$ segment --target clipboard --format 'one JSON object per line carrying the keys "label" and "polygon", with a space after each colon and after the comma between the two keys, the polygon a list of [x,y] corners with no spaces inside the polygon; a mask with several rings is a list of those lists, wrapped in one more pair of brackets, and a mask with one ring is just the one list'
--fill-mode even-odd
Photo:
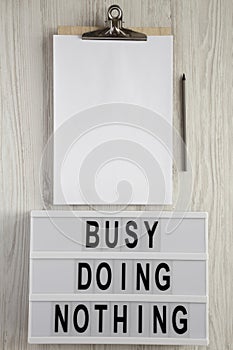
{"label": "clipboard", "polygon": [[[76,26],[59,26],[56,41],[71,42],[76,53],[70,51],[76,76],[80,82],[78,88],[72,80],[72,85],[67,84],[67,75],[63,71],[69,69],[70,59],[59,59],[59,78],[64,73],[66,86],[72,86],[71,91],[60,91],[60,86],[64,86],[63,79],[55,82],[59,93],[55,92],[54,96],[60,96],[56,107],[54,129],[55,133],[72,115],[96,106],[105,105],[105,111],[99,108],[96,112],[105,115],[112,112],[110,108],[120,107],[119,102],[125,104],[128,115],[137,115],[137,120],[148,120],[147,130],[149,131],[151,124],[158,136],[162,136],[159,144],[150,140],[148,145],[145,134],[141,139],[137,133],[141,145],[151,151],[146,161],[146,167],[139,161],[139,165],[146,175],[137,173],[134,177],[133,167],[121,162],[118,167],[124,176],[122,181],[116,172],[117,170],[115,164],[112,171],[107,165],[102,181],[101,176],[95,191],[90,177],[90,173],[95,175],[99,168],[95,163],[94,169],[83,165],[80,173],[80,166],[82,159],[77,157],[78,153],[77,149],[72,153],[70,145],[74,144],[76,136],[74,130],[80,130],[80,125],[75,122],[70,133],[72,137],[68,136],[68,131],[63,135],[56,137],[55,143],[54,172],[54,204],[117,204],[121,205],[128,204],[137,205],[153,204],[157,205],[172,204],[172,91],[172,66],[171,31],[171,27],[161,27],[135,28],[127,29],[122,26],[122,12],[118,13],[119,17],[110,18],[108,9],[108,24],[105,28]],[[98,102],[93,94],[96,90],[89,94],[89,86],[84,82],[90,79],[89,70],[94,71],[97,60],[95,53],[88,63],[85,59],[85,51],[89,58],[93,52],[102,52],[102,57],[97,56],[103,68],[109,59],[109,51],[108,46],[114,45],[113,56],[120,55],[120,63],[117,59],[107,72],[108,82],[114,85],[119,76],[126,77],[132,82],[129,88],[122,86],[124,99],[120,100],[119,96],[107,97],[103,102],[104,91],[98,91]],[[166,46],[167,58],[160,56],[160,42],[156,47],[156,51],[150,46],[151,42],[155,40],[162,42],[159,38],[163,36],[169,42]],[[62,114],[64,110],[60,100],[69,100],[72,99],[64,119]],[[140,154],[141,159],[145,159],[143,153],[136,146],[135,151],[131,149],[127,155],[135,164],[134,157],[130,158],[133,152]],[[56,73],[56,58],[69,50],[66,45],[55,53],[55,75]],[[144,52],[149,57],[149,65],[133,63],[135,57],[141,62],[145,61]],[[100,85],[96,86],[97,91],[101,86],[103,74],[99,68],[98,80]],[[152,114],[147,118],[148,111],[156,111],[156,122],[152,121]],[[81,105],[75,105],[74,95],[81,100]],[[169,75],[164,74],[164,67],[161,71],[161,65],[168,67]],[[168,145],[167,149],[171,154],[164,156],[166,151],[162,144]],[[74,164],[77,164],[76,174],[81,174],[78,179],[73,170]],[[150,76],[150,67],[155,67],[152,80]],[[148,110],[133,110],[132,106],[145,108]],[[95,134],[91,139],[95,140],[104,136]],[[151,91],[145,99],[145,88]],[[83,91],[87,91],[83,101],[82,99]],[[116,135],[120,135],[121,131],[115,129]],[[94,51],[87,52],[89,45]],[[123,185],[119,189],[117,184],[122,182]],[[109,8],[113,10],[120,7],[115,6]],[[141,99],[141,85],[144,90]],[[129,138],[132,147],[134,139]],[[119,124],[124,124],[124,120],[120,119]],[[146,183],[152,184],[147,190]],[[93,140],[93,149],[101,144],[95,145]],[[59,178],[63,166],[64,173]],[[83,63],[78,60],[81,54]],[[90,119],[94,121],[94,116],[89,115]],[[70,158],[66,157],[67,152],[70,152]],[[119,108],[119,114],[125,112]],[[112,137],[116,137],[114,133],[110,131]],[[139,83],[133,84],[136,78]],[[87,70],[85,75],[82,67]],[[165,115],[165,122],[161,121]],[[129,140],[125,132],[125,139]],[[139,128],[143,127],[140,121]],[[110,179],[113,173],[114,180]],[[131,42],[129,45],[123,41]],[[68,75],[73,79],[72,73]],[[151,158],[151,153],[156,161]],[[157,103],[158,109],[154,109]],[[76,181],[77,185],[71,185]],[[117,121],[118,117],[111,122]],[[106,118],[105,122],[110,122]],[[92,158],[87,158],[88,162]],[[154,161],[154,166],[150,166]],[[106,135],[110,135],[107,131]]]}

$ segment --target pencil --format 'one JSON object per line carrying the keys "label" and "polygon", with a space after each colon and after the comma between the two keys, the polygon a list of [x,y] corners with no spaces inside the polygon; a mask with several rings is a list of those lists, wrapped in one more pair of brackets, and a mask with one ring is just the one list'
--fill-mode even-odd
{"label": "pencil", "polygon": [[182,122],[183,126],[182,130],[183,144],[183,171],[187,171],[187,144],[186,125],[186,77],[184,73],[182,76]]}

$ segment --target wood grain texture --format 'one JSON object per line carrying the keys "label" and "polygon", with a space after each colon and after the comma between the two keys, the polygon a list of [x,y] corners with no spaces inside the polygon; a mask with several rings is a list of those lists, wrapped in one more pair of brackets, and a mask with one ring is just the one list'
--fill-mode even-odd
{"label": "wood grain texture", "polygon": [[[52,208],[52,181],[51,160],[48,155],[42,169],[40,163],[44,148],[53,130],[52,95],[52,35],[56,33],[58,25],[65,26],[102,26],[107,7],[113,2],[106,0],[1,0],[0,5],[0,26],[1,38],[0,42],[1,118],[0,150],[1,154],[0,173],[0,225],[1,229],[0,260],[0,350],[54,349],[92,349],[101,350],[109,348],[121,350],[128,349],[195,350],[207,347],[149,346],[67,346],[27,345],[29,235],[29,213],[31,209]],[[174,34],[174,126],[180,132],[179,76],[184,72],[187,74],[188,138],[189,155],[192,166],[193,181],[189,209],[209,211],[209,227],[210,343],[208,350],[233,350],[233,255],[231,251],[233,244],[233,188],[232,184],[233,164],[232,150],[233,146],[233,73],[233,2],[229,0],[191,0],[119,0],[118,3],[124,10],[125,27],[171,27]],[[180,173],[180,144],[174,140],[175,151],[174,180],[174,200],[178,198],[190,173]],[[132,206],[128,210],[144,208]],[[89,209],[84,206],[75,209]],[[147,209],[159,209],[151,206]]]}

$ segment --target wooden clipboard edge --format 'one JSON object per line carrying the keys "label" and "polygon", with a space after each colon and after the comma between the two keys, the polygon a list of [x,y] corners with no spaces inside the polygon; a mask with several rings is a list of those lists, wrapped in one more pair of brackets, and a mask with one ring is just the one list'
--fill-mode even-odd
{"label": "wooden clipboard edge", "polygon": [[[76,26],[58,26],[58,35],[82,35],[83,33],[95,30],[100,29],[100,27]],[[136,31],[141,32],[149,36],[165,36],[172,35],[171,28],[172,27],[134,27],[132,28],[128,28]]]}

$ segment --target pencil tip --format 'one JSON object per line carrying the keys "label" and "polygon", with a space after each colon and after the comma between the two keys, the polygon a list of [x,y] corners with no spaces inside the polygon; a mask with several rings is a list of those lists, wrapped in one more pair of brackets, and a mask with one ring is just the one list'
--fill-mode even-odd
{"label": "pencil tip", "polygon": [[184,73],[183,72],[182,79],[182,80],[186,80],[186,77]]}

